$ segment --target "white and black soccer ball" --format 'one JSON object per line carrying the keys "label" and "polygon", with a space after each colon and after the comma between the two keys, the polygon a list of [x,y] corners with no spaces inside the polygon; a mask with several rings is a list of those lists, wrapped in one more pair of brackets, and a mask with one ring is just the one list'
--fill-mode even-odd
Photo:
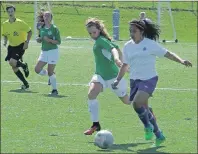
{"label": "white and black soccer ball", "polygon": [[109,148],[113,145],[114,141],[114,140],[113,136],[111,132],[107,130],[102,130],[96,133],[98,134],[95,135],[95,139],[94,144],[100,148],[105,149]]}

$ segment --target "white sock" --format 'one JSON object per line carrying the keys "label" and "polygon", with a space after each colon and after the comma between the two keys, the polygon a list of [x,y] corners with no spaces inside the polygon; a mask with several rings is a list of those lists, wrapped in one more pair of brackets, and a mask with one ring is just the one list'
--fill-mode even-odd
{"label": "white sock", "polygon": [[43,69],[44,70],[40,70],[42,71],[38,74],[44,76],[48,74],[47,70]]}
{"label": "white sock", "polygon": [[53,89],[57,89],[56,78],[55,74],[51,75],[53,76],[49,76],[50,81],[52,88]]}
{"label": "white sock", "polygon": [[88,106],[90,114],[91,120],[93,122],[99,122],[99,115],[98,102],[95,98],[94,100],[88,100]]}

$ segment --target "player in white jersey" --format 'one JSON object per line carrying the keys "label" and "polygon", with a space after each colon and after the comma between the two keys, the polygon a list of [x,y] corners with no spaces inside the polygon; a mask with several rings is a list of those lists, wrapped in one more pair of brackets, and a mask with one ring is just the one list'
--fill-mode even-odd
{"label": "player in white jersey", "polygon": [[165,57],[188,67],[192,65],[190,61],[184,60],[175,54],[160,46],[156,41],[159,38],[160,30],[158,26],[152,22],[142,19],[144,20],[133,20],[129,23],[130,27],[129,29],[130,31],[131,40],[126,43],[123,50],[123,64],[118,74],[117,78],[112,85],[112,88],[116,88],[117,85],[124,75],[126,69],[129,64],[130,70],[130,101],[133,101],[133,108],[137,113],[145,128],[145,139],[148,140],[152,139],[154,131],[156,138],[154,146],[158,146],[166,140],[161,130],[159,129],[155,119],[153,117],[152,113],[147,109],[148,104],[148,100],[152,95],[154,91],[158,81],[158,77],[155,66],[156,62],[156,57]]}

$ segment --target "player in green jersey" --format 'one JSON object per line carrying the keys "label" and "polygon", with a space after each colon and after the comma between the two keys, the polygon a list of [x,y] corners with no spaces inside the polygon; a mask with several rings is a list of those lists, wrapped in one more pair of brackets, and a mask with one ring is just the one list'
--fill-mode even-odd
{"label": "player in green jersey", "polygon": [[117,45],[112,42],[106,29],[105,26],[102,21],[95,18],[89,18],[86,22],[86,27],[88,32],[93,40],[95,40],[95,43],[93,47],[93,52],[95,59],[95,69],[96,67],[95,73],[92,78],[90,82],[90,85],[88,93],[88,106],[90,114],[91,119],[93,123],[93,125],[89,129],[84,132],[85,135],[91,135],[96,131],[100,131],[101,127],[99,123],[99,117],[98,104],[97,97],[105,88],[109,88],[120,98],[122,102],[126,104],[130,104],[128,95],[127,94],[127,84],[125,79],[122,79],[117,88],[118,89],[112,89],[111,85],[118,74],[119,70],[119,67],[123,66],[122,65],[122,53]]}
{"label": "player in green jersey", "polygon": [[[44,11],[46,12],[43,12],[43,16],[44,25],[41,26],[39,30],[39,37],[37,38],[37,42],[42,44],[41,50],[42,50],[37,63],[35,67],[35,72],[39,74],[40,75],[48,75],[52,88],[51,95],[57,95],[58,93],[57,88],[56,77],[54,71],[59,58],[59,54],[58,45],[62,44],[61,43],[61,40],[59,30],[55,25],[51,23],[53,15],[48,11]],[[47,70],[43,69],[46,64],[48,64]],[[42,17],[40,18],[41,20],[42,18]]]}

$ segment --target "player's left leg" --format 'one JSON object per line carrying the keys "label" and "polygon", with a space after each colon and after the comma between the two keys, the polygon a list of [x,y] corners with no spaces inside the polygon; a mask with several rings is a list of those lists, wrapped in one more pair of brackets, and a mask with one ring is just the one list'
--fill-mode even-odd
{"label": "player's left leg", "polygon": [[48,94],[53,95],[58,95],[57,85],[56,76],[54,72],[56,64],[48,64],[48,69],[47,67],[48,71],[48,74],[49,78],[52,88],[52,89],[51,93]]}
{"label": "player's left leg", "polygon": [[16,57],[12,57],[17,60],[16,67],[22,67],[23,70],[26,78],[29,76],[29,71],[28,64],[25,62],[23,62],[22,58],[25,52],[25,50],[23,48],[24,43],[20,44],[19,46],[15,47],[14,48],[15,52],[14,50],[15,55],[14,56]]}
{"label": "player's left leg", "polygon": [[[156,119],[153,114],[152,110],[153,109],[149,107],[148,102],[149,97],[151,97],[154,91],[157,84],[158,78],[157,76],[150,79],[146,80],[140,82],[138,86],[138,91],[135,97],[134,96],[134,101],[137,102],[144,102],[142,107],[143,107],[147,110],[149,121],[152,125],[153,127],[153,131],[156,137],[155,146],[159,146],[161,143],[165,141],[165,138],[162,132],[159,128],[157,124]],[[149,133],[147,133],[146,131],[145,138],[148,139],[152,139],[149,136],[150,133],[151,136],[151,132]],[[141,105],[141,103],[139,103],[135,105],[137,106]],[[142,100],[140,100],[144,98],[146,99]]]}
{"label": "player's left leg", "polygon": [[52,90],[50,94],[53,95],[58,95],[57,85],[56,76],[54,72],[55,72],[55,68],[59,58],[59,53],[58,49],[52,49],[54,50],[47,51],[48,69],[47,67],[48,73],[48,74],[51,86],[52,86]]}

